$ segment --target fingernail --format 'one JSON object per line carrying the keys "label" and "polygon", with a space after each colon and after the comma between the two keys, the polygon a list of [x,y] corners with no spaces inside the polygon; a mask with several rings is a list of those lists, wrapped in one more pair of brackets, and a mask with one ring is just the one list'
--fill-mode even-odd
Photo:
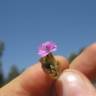
{"label": "fingernail", "polygon": [[[90,96],[92,95],[88,95],[91,94],[90,90],[88,88],[86,81],[86,80],[83,79],[85,78],[81,78],[83,77],[74,72],[69,71],[65,71],[67,72],[64,72],[61,76],[58,81],[58,85],[60,86],[57,86],[57,89],[59,89],[58,94],[57,96]],[[89,91],[88,93],[88,89]]]}

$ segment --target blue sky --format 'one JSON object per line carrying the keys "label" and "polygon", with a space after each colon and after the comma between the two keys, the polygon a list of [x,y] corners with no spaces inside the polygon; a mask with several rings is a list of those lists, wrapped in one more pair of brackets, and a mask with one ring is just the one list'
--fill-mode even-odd
{"label": "blue sky", "polygon": [[0,0],[0,40],[4,41],[5,45],[5,49],[3,59],[3,67],[6,74],[12,64],[15,64],[21,69],[25,68],[38,61],[39,56],[37,55],[37,51],[38,45],[42,42],[49,40],[56,42],[58,46],[58,50],[56,54],[67,56],[71,53],[77,51],[81,48],[90,44],[96,41],[96,0]]}

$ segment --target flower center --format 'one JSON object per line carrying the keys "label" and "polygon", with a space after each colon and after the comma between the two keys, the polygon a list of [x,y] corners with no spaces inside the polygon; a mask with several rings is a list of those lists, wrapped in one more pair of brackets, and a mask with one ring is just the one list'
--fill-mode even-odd
{"label": "flower center", "polygon": [[46,47],[46,51],[49,52],[50,50],[50,46],[47,45]]}

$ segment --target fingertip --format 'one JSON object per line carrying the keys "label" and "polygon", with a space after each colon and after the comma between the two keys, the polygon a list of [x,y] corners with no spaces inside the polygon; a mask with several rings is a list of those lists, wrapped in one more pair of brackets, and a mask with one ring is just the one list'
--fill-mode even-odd
{"label": "fingertip", "polygon": [[65,71],[64,71],[62,75],[60,77],[56,83],[56,88],[57,96],[79,96],[77,95],[84,96],[96,96],[92,94],[96,94],[95,91],[95,89],[89,81],[83,74],[78,71],[70,69],[69,69]]}

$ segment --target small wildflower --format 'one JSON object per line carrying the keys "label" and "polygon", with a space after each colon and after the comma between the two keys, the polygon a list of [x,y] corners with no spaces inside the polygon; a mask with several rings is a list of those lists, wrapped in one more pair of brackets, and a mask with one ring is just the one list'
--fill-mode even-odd
{"label": "small wildflower", "polygon": [[53,54],[52,53],[52,52],[57,50],[57,46],[54,42],[48,41],[46,42],[41,44],[41,46],[39,48],[38,53],[41,57],[39,61],[40,61],[43,69],[45,73],[47,73],[51,78],[56,79],[59,77],[60,73],[60,67],[59,69],[60,65],[59,67],[59,61],[58,63],[56,59],[55,61],[55,58]]}
{"label": "small wildflower", "polygon": [[39,46],[38,54],[42,57],[46,56],[50,53],[54,51],[56,51],[57,47],[57,46],[54,42],[48,41],[46,42],[41,44],[40,48]]}

